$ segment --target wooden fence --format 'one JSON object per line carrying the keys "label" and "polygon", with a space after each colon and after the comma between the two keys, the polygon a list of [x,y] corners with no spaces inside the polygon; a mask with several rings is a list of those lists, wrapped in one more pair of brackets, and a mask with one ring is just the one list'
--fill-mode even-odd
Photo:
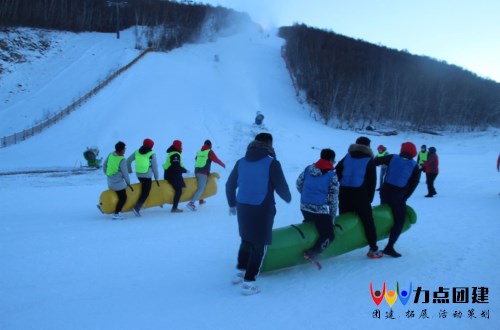
{"label": "wooden fence", "polygon": [[106,86],[113,80],[136,63],[149,52],[153,49],[149,48],[142,52],[142,53],[129,63],[116,71],[84,95],[61,111],[57,113],[52,117],[38,124],[20,132],[18,132],[8,136],[2,137],[0,141],[0,148],[2,148],[19,143],[41,132],[45,129],[56,123],[64,118],[79,107]]}

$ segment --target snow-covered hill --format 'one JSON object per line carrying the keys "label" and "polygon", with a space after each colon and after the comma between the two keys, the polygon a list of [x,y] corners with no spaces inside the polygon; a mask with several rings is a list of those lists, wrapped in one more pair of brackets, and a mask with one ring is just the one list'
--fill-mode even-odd
{"label": "snow-covered hill", "polygon": [[[69,169],[84,162],[82,154],[87,146],[98,145],[105,157],[119,139],[128,144],[127,155],[139,147],[144,138],[153,138],[160,163],[164,160],[166,148],[177,138],[184,142],[183,163],[192,170],[195,154],[207,137],[212,140],[216,154],[228,165],[225,170],[214,164],[212,170],[220,173],[219,192],[197,211],[173,214],[162,208],[146,209],[140,219],[129,213],[127,221],[114,221],[96,210],[99,194],[108,187],[101,171],[73,174],[63,173],[0,175],[2,217],[0,221],[0,329],[368,329],[406,328],[411,329],[499,329],[499,309],[497,260],[500,205],[500,175],[494,171],[500,139],[497,131],[439,136],[406,133],[389,137],[371,136],[373,148],[382,143],[395,153],[404,140],[436,147],[441,161],[436,187],[439,193],[434,199],[423,198],[426,193],[424,179],[409,202],[418,214],[418,223],[402,235],[396,246],[403,258],[367,259],[365,248],[325,261],[320,272],[307,265],[259,276],[260,294],[245,298],[229,282],[233,276],[239,239],[235,217],[229,217],[223,186],[235,162],[243,155],[255,132],[251,125],[256,111],[262,111],[294,198],[290,204],[277,200],[276,228],[300,222],[299,198],[294,182],[305,166],[319,159],[319,148],[330,147],[336,151],[338,160],[344,156],[348,147],[359,135],[353,132],[335,130],[311,119],[309,109],[298,102],[279,52],[283,41],[272,34],[254,31],[223,38],[213,42],[187,45],[168,53],[150,53],[64,121],[17,145],[0,149],[0,173],[58,168]],[[57,107],[76,97],[109,72],[137,55],[130,30],[118,42],[112,34],[58,34],[59,45],[40,59],[21,66],[1,80],[0,132],[5,135],[39,119],[43,109]],[[424,290],[418,302],[375,305],[370,295],[370,281],[376,288],[401,286]],[[452,297],[463,288],[469,290],[467,303],[459,303]],[[473,301],[475,288],[489,289],[481,304]],[[450,302],[442,304],[432,300],[447,294]],[[26,87],[26,91],[15,91],[16,82]],[[429,292],[429,303],[424,303],[424,292]]]}

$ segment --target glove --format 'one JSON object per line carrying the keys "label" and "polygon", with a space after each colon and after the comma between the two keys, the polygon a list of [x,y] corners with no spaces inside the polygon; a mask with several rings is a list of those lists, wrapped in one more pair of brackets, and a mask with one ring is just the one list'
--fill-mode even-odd
{"label": "glove", "polygon": [[230,207],[229,210],[229,215],[232,216],[236,216],[237,214],[237,208],[235,207]]}
{"label": "glove", "polygon": [[134,191],[133,187],[129,184],[130,185],[126,185],[131,189],[132,193]]}
{"label": "glove", "polygon": [[158,187],[160,187],[159,181],[157,180],[155,180]]}

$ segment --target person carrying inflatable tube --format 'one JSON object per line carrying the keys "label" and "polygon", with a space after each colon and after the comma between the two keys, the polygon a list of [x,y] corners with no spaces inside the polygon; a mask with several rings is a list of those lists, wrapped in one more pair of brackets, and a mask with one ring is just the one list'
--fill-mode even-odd
{"label": "person carrying inflatable tube", "polygon": [[[225,168],[225,164],[220,160],[212,149],[212,142],[207,139],[202,146],[200,151],[198,151],[195,160],[195,175],[197,182],[197,189],[191,200],[187,206],[191,211],[196,211],[195,203],[203,193],[207,183],[209,173],[210,175],[211,165],[212,161]],[[202,199],[200,199],[198,204],[202,205],[206,202]]]}
{"label": "person carrying inflatable tube", "polygon": [[125,218],[120,213],[127,200],[126,189],[128,185],[132,189],[130,185],[130,179],[128,174],[126,162],[124,156],[126,146],[124,142],[120,141],[115,144],[115,151],[109,154],[104,163],[103,170],[107,177],[108,188],[115,191],[118,196],[118,200],[113,217],[114,220],[120,220]]}
{"label": "person carrying inflatable tube", "polygon": [[376,169],[373,158],[373,153],[370,147],[370,138],[362,136],[356,140],[355,144],[350,144],[347,155],[338,163],[336,170],[340,184],[339,197],[339,213],[342,214],[349,212],[353,212],[357,213],[364,227],[365,234],[369,245],[369,249],[367,256],[374,259],[383,257],[382,252],[378,250],[376,229],[373,217],[371,204],[375,195],[376,181]]}
{"label": "person carrying inflatable tube", "polygon": [[127,162],[128,172],[132,173],[131,163],[135,161],[135,170],[137,177],[141,184],[141,192],[137,202],[133,208],[133,211],[136,216],[140,216],[140,211],[144,203],[148,197],[151,189],[153,174],[157,184],[159,187],[159,178],[156,154],[152,150],[154,145],[154,141],[148,138],[145,138],[142,146],[128,157]]}
{"label": "person carrying inflatable tube", "polygon": [[335,161],[335,152],[330,149],[321,149],[320,159],[315,163],[306,167],[296,180],[296,187],[301,196],[301,201],[300,208],[304,218],[304,222],[313,222],[318,233],[318,238],[312,248],[304,252],[304,259],[315,259],[317,255],[324,251],[333,241],[335,237],[334,232],[334,219],[337,213],[338,203],[339,184],[333,165]]}
{"label": "person carrying inflatable tube", "polygon": [[187,170],[183,167],[181,155],[182,151],[182,141],[178,140],[174,140],[171,146],[167,150],[167,157],[165,163],[163,164],[164,172],[164,179],[170,183],[174,190],[173,205],[171,211],[173,213],[180,213],[184,211],[178,208],[178,204],[180,200],[182,193],[182,189],[186,186],[184,180],[182,176],[183,173],[187,173]]}
{"label": "person carrying inflatable tube", "polygon": [[403,256],[394,249],[394,245],[402,232],[407,210],[406,202],[418,185],[420,177],[420,170],[417,162],[412,159],[417,155],[416,147],[412,142],[404,142],[401,146],[400,155],[393,154],[381,157],[375,158],[375,166],[387,165],[387,172],[380,193],[381,204],[387,204],[391,207],[394,220],[394,224],[390,232],[388,244],[383,251],[384,254],[397,258]]}

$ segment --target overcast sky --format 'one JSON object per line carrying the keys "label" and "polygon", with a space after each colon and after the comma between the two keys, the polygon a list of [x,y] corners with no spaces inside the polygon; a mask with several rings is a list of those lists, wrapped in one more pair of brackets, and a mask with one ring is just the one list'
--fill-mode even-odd
{"label": "overcast sky", "polygon": [[474,72],[483,77],[487,77],[500,82],[500,0],[327,0],[206,0],[201,2],[228,7],[248,12],[255,21],[265,26],[281,26],[302,23],[315,27],[330,30],[351,37],[397,49],[405,49],[414,54],[425,55],[454,64]]}

